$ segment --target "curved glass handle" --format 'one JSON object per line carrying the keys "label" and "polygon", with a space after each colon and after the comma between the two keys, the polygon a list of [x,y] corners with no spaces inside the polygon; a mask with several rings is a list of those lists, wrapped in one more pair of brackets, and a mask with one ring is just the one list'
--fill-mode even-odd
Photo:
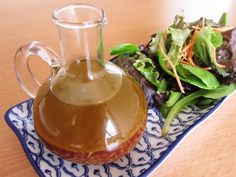
{"label": "curved glass handle", "polygon": [[33,41],[28,43],[21,46],[17,51],[15,55],[15,59],[14,61],[16,76],[22,88],[27,94],[33,98],[35,98],[37,92],[41,84],[34,76],[29,66],[29,60],[28,60],[30,55],[36,55],[43,59],[46,63],[47,62],[50,67],[52,71],[52,77],[54,76],[56,72],[60,69],[61,66],[59,62],[59,57],[60,56],[47,46],[40,42],[36,41]]}

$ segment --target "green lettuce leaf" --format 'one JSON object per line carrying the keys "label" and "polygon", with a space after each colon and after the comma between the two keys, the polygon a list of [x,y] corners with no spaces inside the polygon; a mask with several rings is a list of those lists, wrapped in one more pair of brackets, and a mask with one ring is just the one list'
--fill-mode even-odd
{"label": "green lettuce leaf", "polygon": [[178,64],[179,61],[181,57],[182,53],[182,48],[184,44],[184,43],[190,34],[191,30],[187,29],[178,29],[170,27],[168,29],[168,34],[170,34],[171,41],[171,45],[169,50],[168,52],[168,56],[174,65]]}
{"label": "green lettuce leaf", "polygon": [[227,26],[228,24],[228,16],[227,12],[224,12],[221,16],[218,23],[222,25],[223,26]]}
{"label": "green lettuce leaf", "polygon": [[208,26],[203,28],[202,28],[198,34],[196,36],[195,42],[193,50],[195,56],[196,54],[197,58],[197,62],[206,66],[209,66],[216,70],[220,75],[224,76],[224,77],[228,75],[227,71],[225,69],[218,67],[216,63],[212,54],[214,49],[221,46],[223,42],[223,38],[221,34],[217,32],[214,32],[212,28]]}
{"label": "green lettuce leaf", "polygon": [[188,28],[188,24],[184,21],[185,16],[184,18],[183,14],[178,14],[180,15],[176,15],[172,25],[169,27],[172,27],[178,29],[184,29]]}
{"label": "green lettuce leaf", "polygon": [[[179,63],[176,66],[177,73],[179,74],[181,80],[196,86],[203,89],[210,90],[217,88],[219,85],[219,83],[215,76],[208,71],[202,69],[198,67],[188,65]],[[158,53],[158,61],[161,67],[165,72],[174,77],[174,75],[172,71],[166,66],[166,61],[164,58],[164,57],[160,51],[158,49],[157,55]],[[165,49],[163,45],[163,44],[160,43],[160,44],[164,50]]]}
{"label": "green lettuce leaf", "polygon": [[[182,49],[183,45],[187,38],[190,34],[191,31],[188,29],[177,29],[170,27],[168,32],[170,39],[171,42],[169,51],[167,52],[164,44],[160,42],[162,40],[163,42],[163,34],[159,34],[158,41],[162,47],[163,49],[167,54],[167,55],[175,67],[178,64],[182,54]],[[158,61],[162,69],[170,75],[174,77],[174,75],[172,71],[171,72],[170,67],[164,57],[160,51],[161,50],[157,50]],[[158,43],[156,43],[156,46],[158,46]]]}
{"label": "green lettuce leaf", "polygon": [[149,44],[149,48],[152,54],[156,54],[158,46],[158,45],[163,34],[164,33],[155,33],[157,34],[153,37],[152,38],[150,43]]}
{"label": "green lettuce leaf", "polygon": [[147,57],[143,54],[139,52],[139,54],[138,52],[139,58],[136,60],[135,61],[133,65],[146,79],[154,85],[155,85],[158,90],[160,82],[158,79],[159,77],[159,74],[153,62],[150,58]]}
{"label": "green lettuce leaf", "polygon": [[198,67],[193,66],[185,64],[180,64],[176,66],[176,69],[181,79],[182,80],[196,86],[200,88],[209,90],[216,89],[219,85],[219,83],[216,77],[211,73],[210,72]]}
{"label": "green lettuce leaf", "polygon": [[134,54],[139,51],[141,50],[139,49],[138,45],[130,43],[125,43],[123,44],[122,44],[115,46],[111,48],[109,53],[111,54],[109,55],[130,55]]}

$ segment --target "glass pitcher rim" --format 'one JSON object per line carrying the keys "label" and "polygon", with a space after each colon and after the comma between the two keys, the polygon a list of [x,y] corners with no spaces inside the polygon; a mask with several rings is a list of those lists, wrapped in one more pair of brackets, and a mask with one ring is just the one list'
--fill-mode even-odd
{"label": "glass pitcher rim", "polygon": [[[77,28],[75,29],[82,28],[89,28],[101,25],[107,23],[107,19],[105,15],[105,13],[103,9],[93,4],[85,3],[71,3],[73,4],[68,4],[55,9],[52,14],[52,19],[55,24],[61,26],[61,27],[70,28]],[[99,20],[92,20],[81,22],[70,22],[66,20],[60,19],[58,16],[60,13],[64,11],[69,9],[70,8],[86,8],[96,10],[100,15],[100,16]]]}

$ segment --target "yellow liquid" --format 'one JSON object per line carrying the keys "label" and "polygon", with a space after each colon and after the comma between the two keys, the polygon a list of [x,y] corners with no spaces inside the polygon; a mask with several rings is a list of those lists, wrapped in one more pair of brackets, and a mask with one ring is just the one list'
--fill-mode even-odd
{"label": "yellow liquid", "polygon": [[113,64],[107,62],[104,69],[96,60],[90,60],[90,69],[84,59],[80,61],[72,63],[68,70],[65,74],[61,74],[52,82],[47,81],[42,85],[34,102],[34,121],[36,130],[41,139],[45,142],[46,145],[59,155],[68,159],[79,162],[92,163],[103,163],[114,160],[125,154],[136,144],[144,129],[147,116],[147,107],[145,97],[142,91],[139,87],[134,79],[123,73],[121,69]]}

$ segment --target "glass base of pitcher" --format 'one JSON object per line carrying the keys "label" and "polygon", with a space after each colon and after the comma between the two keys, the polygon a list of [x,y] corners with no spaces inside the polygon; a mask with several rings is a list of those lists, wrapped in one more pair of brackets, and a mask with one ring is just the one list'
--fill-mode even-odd
{"label": "glass base of pitcher", "polygon": [[101,165],[103,164],[112,162],[121,158],[130,152],[136,145],[140,139],[143,134],[146,123],[147,122],[145,122],[142,128],[135,133],[131,138],[119,146],[119,148],[109,151],[105,150],[96,152],[80,152],[65,150],[55,146],[49,142],[48,142],[39,135],[40,138],[45,145],[46,147],[59,156],[66,160],[68,160],[77,163],[92,164],[97,165]]}
{"label": "glass base of pitcher", "polygon": [[[103,70],[96,64],[91,66],[97,66],[93,68],[94,77],[91,81],[87,74],[87,69],[84,66],[85,63],[72,65],[69,71],[70,76],[61,79],[62,82],[55,86],[58,91],[65,97],[65,100],[61,100],[63,97],[58,98],[52,91],[49,83],[47,82],[41,86],[34,103],[34,122],[36,131],[48,148],[60,156],[66,159],[77,162],[99,164],[113,161],[128,153],[136,144],[144,129],[147,117],[147,110],[146,99],[141,89],[133,78],[121,71],[122,70],[113,64],[109,64],[107,69]],[[82,92],[84,88],[87,94],[83,95],[78,94],[78,90]],[[99,101],[104,95],[104,100]],[[81,70],[85,68],[84,72]],[[73,75],[72,80],[71,75]]]}

